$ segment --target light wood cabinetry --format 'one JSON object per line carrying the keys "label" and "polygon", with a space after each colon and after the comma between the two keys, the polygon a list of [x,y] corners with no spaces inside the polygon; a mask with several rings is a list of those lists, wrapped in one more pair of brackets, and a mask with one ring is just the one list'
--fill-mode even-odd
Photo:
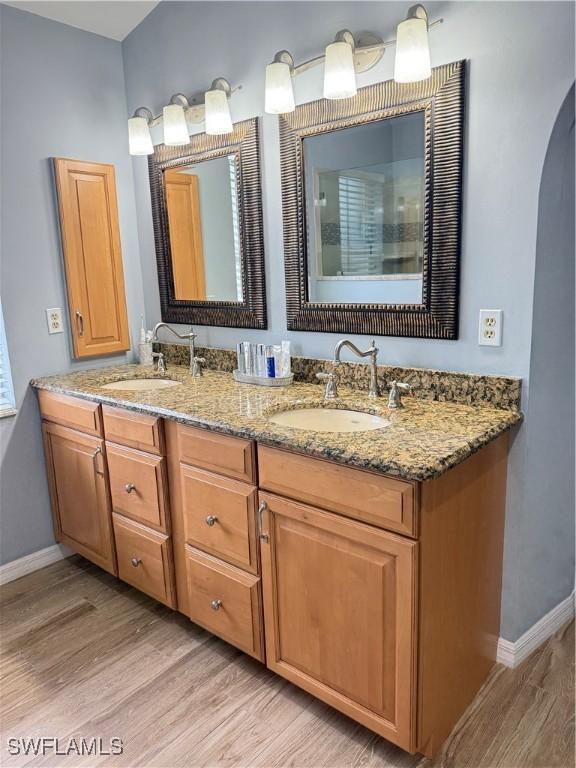
{"label": "light wood cabinetry", "polygon": [[177,432],[179,457],[182,462],[242,481],[249,483],[254,483],[256,478],[255,445],[252,441],[214,433],[207,430],[179,425]]}
{"label": "light wood cabinetry", "polygon": [[390,530],[413,536],[417,535],[417,484],[404,481],[365,471],[264,446],[258,446],[259,485],[263,489],[307,503]]}
{"label": "light wood cabinetry", "polygon": [[114,527],[118,564],[118,574],[120,578],[163,603],[171,607],[175,607],[176,601],[173,583],[173,567],[170,538],[145,526],[127,519],[114,513]]}
{"label": "light wood cabinetry", "polygon": [[266,506],[263,523],[262,567],[267,661],[269,668],[408,750],[414,750],[415,682],[416,641],[417,543],[393,534],[269,494],[261,494],[260,499]]}
{"label": "light wood cabinetry", "polygon": [[168,502],[166,475],[164,458],[107,442],[107,453],[112,501],[115,511],[162,532],[169,531]]}
{"label": "light wood cabinetry", "polygon": [[75,398],[40,393],[56,538],[113,573],[117,567],[119,577],[259,660],[280,675],[408,751],[434,756],[478,691],[494,663],[499,630],[507,445],[505,434],[436,479],[419,484],[259,445],[253,442],[115,408],[103,407]]}
{"label": "light wood cabinetry", "polygon": [[197,175],[167,169],[163,172],[170,239],[170,250],[174,287],[174,298],[178,300],[206,300],[206,294],[203,243],[201,221],[199,185]]}
{"label": "light wood cabinetry", "polygon": [[55,532],[57,541],[64,543],[111,573],[116,573],[116,566],[109,495],[107,482],[103,440],[57,424],[45,422],[43,426],[44,441]]}
{"label": "light wood cabinetry", "polygon": [[192,620],[258,659],[264,660],[262,637],[260,589],[260,579],[192,547],[186,546],[186,558],[189,594],[189,615]]}
{"label": "light wood cabinetry", "polygon": [[187,544],[200,548],[230,563],[253,573],[258,573],[256,530],[257,489],[253,486],[182,464],[181,471],[185,539]]}
{"label": "light wood cabinetry", "polygon": [[114,169],[112,165],[55,158],[54,163],[60,215],[60,224],[65,267],[74,356],[78,358],[121,352],[130,349],[119,227]]}
{"label": "light wood cabinetry", "polygon": [[163,455],[165,450],[164,443],[162,418],[131,412],[119,408],[103,405],[102,409],[104,429],[108,441],[130,447],[153,454]]}
{"label": "light wood cabinetry", "polygon": [[56,394],[40,390],[38,394],[41,413],[44,420],[67,426],[92,435],[102,436],[102,423],[100,406],[95,403],[64,395]]}

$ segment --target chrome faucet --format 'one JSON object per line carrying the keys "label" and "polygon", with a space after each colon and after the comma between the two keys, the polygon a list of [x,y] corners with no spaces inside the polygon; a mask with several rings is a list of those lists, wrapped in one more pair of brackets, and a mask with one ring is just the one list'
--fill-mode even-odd
{"label": "chrome faucet", "polygon": [[340,354],[343,347],[347,347],[353,351],[358,357],[370,357],[370,379],[368,395],[371,399],[380,397],[377,375],[377,355],[379,350],[375,345],[374,339],[371,345],[367,350],[362,351],[355,346],[352,342],[347,339],[343,339],[336,344],[334,358],[334,368],[341,363]]}
{"label": "chrome faucet", "polygon": [[[152,342],[158,342],[158,330],[163,327],[169,330],[176,337],[183,340],[188,339],[190,348],[190,375],[195,378],[202,376],[202,366],[206,359],[196,356],[195,345],[195,340],[196,336],[191,325],[190,330],[188,334],[180,334],[171,326],[163,321],[155,325],[152,336]],[[162,356],[163,373],[165,371],[165,364]],[[159,357],[159,370],[161,360]]]}

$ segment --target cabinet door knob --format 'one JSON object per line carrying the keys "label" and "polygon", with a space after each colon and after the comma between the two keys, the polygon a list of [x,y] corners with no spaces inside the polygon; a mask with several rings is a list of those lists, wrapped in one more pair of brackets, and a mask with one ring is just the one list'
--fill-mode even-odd
{"label": "cabinet door knob", "polygon": [[139,558],[132,558],[131,561],[131,565],[134,567],[138,567],[142,562],[143,561]]}
{"label": "cabinet door knob", "polygon": [[125,491],[129,494],[133,491],[136,490],[136,486],[132,483],[126,483],[124,487]]}
{"label": "cabinet door knob", "polygon": [[223,603],[220,599],[216,599],[216,600],[211,601],[211,607],[214,611],[218,611],[221,607]]}
{"label": "cabinet door knob", "polygon": [[213,515],[208,515],[205,520],[206,524],[211,527],[212,526],[217,522],[218,522],[218,517]]}

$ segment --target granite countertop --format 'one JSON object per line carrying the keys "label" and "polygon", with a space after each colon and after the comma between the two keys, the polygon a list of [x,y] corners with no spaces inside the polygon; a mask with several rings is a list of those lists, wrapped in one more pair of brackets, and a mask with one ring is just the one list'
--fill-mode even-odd
{"label": "granite countertop", "polygon": [[340,386],[338,400],[329,402],[328,407],[360,410],[385,417],[391,423],[385,428],[365,432],[343,433],[313,432],[271,424],[268,418],[272,413],[294,408],[323,406],[323,385],[298,382],[283,388],[271,388],[236,383],[230,373],[208,370],[201,378],[193,379],[185,367],[172,365],[162,378],[177,380],[183,385],[160,390],[131,392],[100,388],[105,384],[124,379],[159,377],[148,368],[129,364],[36,379],[31,382],[34,387],[172,419],[184,423],[231,435],[254,439],[264,444],[280,447],[409,480],[424,480],[436,477],[459,463],[522,419],[521,412],[480,404],[474,406],[403,396],[404,408],[393,410],[387,408],[387,398],[372,400],[360,391]]}

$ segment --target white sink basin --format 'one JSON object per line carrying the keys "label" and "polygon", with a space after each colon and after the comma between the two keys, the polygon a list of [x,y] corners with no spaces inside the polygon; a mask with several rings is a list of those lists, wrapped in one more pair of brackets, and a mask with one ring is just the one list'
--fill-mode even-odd
{"label": "white sink basin", "polygon": [[164,389],[180,385],[180,382],[168,379],[154,378],[147,379],[145,378],[136,378],[113,382],[103,385],[100,389],[110,390],[133,391],[151,391]]}
{"label": "white sink basin", "polygon": [[269,421],[278,425],[299,429],[320,432],[359,432],[380,429],[388,426],[391,422],[379,416],[362,412],[350,410],[327,408],[307,408],[280,412],[270,417]]}

